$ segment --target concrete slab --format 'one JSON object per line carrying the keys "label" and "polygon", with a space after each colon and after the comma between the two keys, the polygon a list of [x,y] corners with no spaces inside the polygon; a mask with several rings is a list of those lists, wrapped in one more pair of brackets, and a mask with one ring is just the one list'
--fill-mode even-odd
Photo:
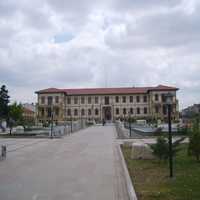
{"label": "concrete slab", "polygon": [[9,152],[6,160],[0,162],[0,199],[5,200],[67,200],[65,199],[74,200],[114,200],[121,199],[128,200],[123,174],[119,163],[120,161],[115,151],[115,130],[114,126],[96,126],[78,132],[62,139],[1,139],[0,144],[4,144],[7,143]]}

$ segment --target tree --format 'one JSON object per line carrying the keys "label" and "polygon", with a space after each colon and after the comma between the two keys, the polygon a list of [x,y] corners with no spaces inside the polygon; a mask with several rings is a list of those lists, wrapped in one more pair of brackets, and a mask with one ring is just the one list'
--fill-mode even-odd
{"label": "tree", "polygon": [[156,144],[154,144],[150,145],[150,147],[152,150],[154,155],[160,159],[158,160],[167,160],[168,156],[168,151],[169,153],[168,147],[169,149],[168,144],[168,143],[165,137],[163,136],[159,136],[158,138],[157,136]]}
{"label": "tree", "polygon": [[189,155],[194,156],[199,163],[200,159],[200,130],[199,119],[196,119],[194,123],[193,122],[193,126],[192,129],[190,133],[189,142],[188,151]]}
{"label": "tree", "polygon": [[9,117],[8,124],[10,128],[10,134],[12,133],[12,129],[15,124],[18,124],[22,122],[23,118],[23,108],[21,104],[17,104],[17,102],[12,103],[14,104],[9,105]]}
{"label": "tree", "polygon": [[10,97],[8,95],[8,90],[7,90],[5,85],[3,85],[0,89],[0,119],[7,119],[8,117],[9,108],[8,107],[9,99]]}
{"label": "tree", "polygon": [[[154,155],[160,159],[158,160],[167,160],[169,157],[169,147],[168,140],[167,138],[163,136],[159,136],[158,138],[157,136],[157,140],[155,144],[151,144],[150,147],[152,150]],[[174,143],[173,141],[172,148],[172,154],[174,157],[179,150],[180,152],[179,144],[186,138],[184,137],[179,138],[181,139],[177,139]]]}

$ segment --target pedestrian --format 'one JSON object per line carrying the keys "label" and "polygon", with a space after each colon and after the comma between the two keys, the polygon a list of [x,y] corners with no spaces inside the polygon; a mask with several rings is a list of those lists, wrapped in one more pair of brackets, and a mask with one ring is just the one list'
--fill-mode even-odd
{"label": "pedestrian", "polygon": [[103,126],[105,125],[105,120],[104,118],[102,122]]}

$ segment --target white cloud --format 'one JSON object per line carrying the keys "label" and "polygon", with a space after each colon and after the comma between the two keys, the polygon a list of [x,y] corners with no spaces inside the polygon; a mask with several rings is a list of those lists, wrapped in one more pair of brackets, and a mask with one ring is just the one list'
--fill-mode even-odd
{"label": "white cloud", "polygon": [[179,93],[181,108],[199,101],[200,95],[198,91],[200,84],[198,75],[200,71],[199,49],[200,29],[199,21],[200,16],[198,12],[200,5],[198,1],[173,0],[155,0],[151,1],[145,0],[130,0],[120,1],[116,0],[98,1],[85,0],[79,1],[52,0],[34,1],[21,0],[17,1],[1,0],[0,6],[0,84],[6,84],[10,90],[11,97],[20,101],[35,101],[34,91],[40,89],[48,87],[68,87],[119,86],[135,86],[164,84],[175,85],[181,89]]}

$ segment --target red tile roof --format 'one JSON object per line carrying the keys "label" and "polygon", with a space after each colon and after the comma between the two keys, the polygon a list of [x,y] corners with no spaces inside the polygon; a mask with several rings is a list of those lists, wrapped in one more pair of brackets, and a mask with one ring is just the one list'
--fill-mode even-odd
{"label": "red tile roof", "polygon": [[64,93],[68,95],[78,95],[97,94],[136,94],[143,94],[148,92],[149,91],[175,91],[179,89],[175,87],[165,86],[163,85],[159,85],[155,87],[128,87],[110,88],[90,88],[72,89],[66,89],[50,88],[38,91],[35,92],[38,93]]}
{"label": "red tile roof", "polygon": [[27,108],[23,107],[23,113],[28,114],[34,114],[34,111],[31,110]]}

